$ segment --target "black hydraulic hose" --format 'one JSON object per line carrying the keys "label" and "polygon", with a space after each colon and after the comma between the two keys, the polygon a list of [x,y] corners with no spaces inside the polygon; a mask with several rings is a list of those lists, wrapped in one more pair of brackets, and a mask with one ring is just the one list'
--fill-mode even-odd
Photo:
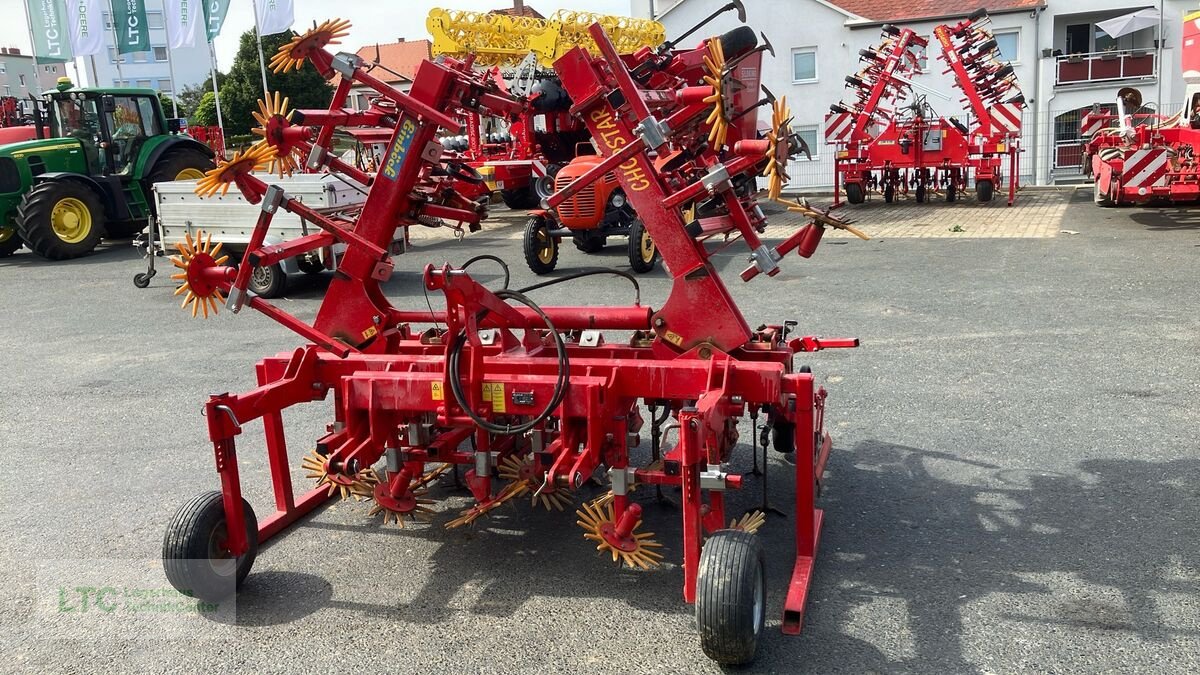
{"label": "black hydraulic hose", "polygon": [[515,301],[526,306],[541,318],[554,338],[558,361],[558,372],[552,397],[546,407],[536,416],[523,423],[514,426],[494,424],[478,415],[471,407],[462,389],[460,366],[461,353],[467,342],[466,331],[459,331],[450,347],[447,366],[449,383],[453,395],[460,408],[481,428],[491,433],[501,435],[514,435],[530,430],[545,419],[558,407],[566,393],[569,374],[569,362],[565,343],[550,319],[540,307],[520,292],[505,289],[495,292],[496,296],[502,299]]}
{"label": "black hydraulic hose", "polygon": [[518,289],[518,292],[525,293],[561,283],[591,276],[602,275],[611,275],[623,277],[630,281],[635,290],[635,305],[640,306],[640,284],[632,274],[618,270],[608,269],[590,269]]}
{"label": "black hydraulic hose", "polygon": [[508,265],[500,258],[496,256],[488,254],[481,254],[471,258],[461,265],[460,269],[464,270],[474,263],[486,260],[497,263],[502,269],[504,274],[504,281],[503,288],[508,289],[510,281],[510,270]]}

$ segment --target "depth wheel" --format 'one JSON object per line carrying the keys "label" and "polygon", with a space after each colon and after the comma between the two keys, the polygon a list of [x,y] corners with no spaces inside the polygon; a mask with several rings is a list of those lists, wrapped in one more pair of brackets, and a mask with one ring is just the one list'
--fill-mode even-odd
{"label": "depth wheel", "polygon": [[549,232],[548,220],[543,216],[534,216],[527,221],[524,232],[523,243],[524,256],[528,266],[534,273],[540,275],[549,273],[556,267],[558,256],[558,242]]}
{"label": "depth wheel", "polygon": [[946,191],[946,203],[953,203],[957,201],[957,185],[952,181],[947,184]]}
{"label": "depth wheel", "polygon": [[707,656],[722,665],[745,665],[755,658],[758,640],[764,626],[766,605],[765,556],[757,535],[739,530],[721,530],[714,533],[704,545],[700,557],[696,593],[696,617],[703,650]]}
{"label": "depth wheel", "polygon": [[889,204],[894,202],[895,194],[895,187],[890,183],[884,187],[883,193],[884,201]]}
{"label": "depth wheel", "polygon": [[847,201],[851,204],[862,204],[865,200],[865,194],[861,183],[847,183],[845,186],[845,190]]}
{"label": "depth wheel", "polygon": [[181,507],[172,517],[164,537],[162,554],[165,573],[172,586],[182,593],[211,603],[229,597],[239,588],[251,569],[257,552],[257,521],[249,502],[242,500],[248,544],[247,552],[235,559],[225,549],[228,535],[222,493],[218,491],[210,491],[199,495]]}
{"label": "depth wheel", "polygon": [[1094,182],[1094,203],[1098,206],[1105,208],[1110,208],[1116,205],[1115,203],[1109,194],[1101,190],[1098,179]]}
{"label": "depth wheel", "polygon": [[977,202],[984,203],[990,202],[993,199],[995,186],[994,181],[987,179],[976,181]]}
{"label": "depth wheel", "polygon": [[628,255],[632,269],[637,273],[648,273],[656,267],[659,255],[657,249],[650,236],[643,222],[638,218],[630,225],[628,244]]}

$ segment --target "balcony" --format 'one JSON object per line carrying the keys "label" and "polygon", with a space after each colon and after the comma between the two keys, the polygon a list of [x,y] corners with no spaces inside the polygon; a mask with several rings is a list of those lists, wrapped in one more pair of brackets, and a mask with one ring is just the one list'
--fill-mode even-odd
{"label": "balcony", "polygon": [[1131,49],[1056,56],[1056,86],[1062,86],[1116,82],[1124,80],[1141,80],[1154,79],[1157,75],[1156,52],[1151,50]]}

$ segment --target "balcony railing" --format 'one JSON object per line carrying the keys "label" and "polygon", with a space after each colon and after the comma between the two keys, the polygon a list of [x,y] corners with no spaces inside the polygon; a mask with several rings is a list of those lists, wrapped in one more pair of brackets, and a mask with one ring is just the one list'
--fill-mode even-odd
{"label": "balcony railing", "polygon": [[1156,53],[1151,50],[1118,50],[1084,54],[1065,55],[1057,57],[1057,70],[1056,85],[1064,85],[1106,82],[1133,79],[1146,79],[1153,78],[1157,75]]}

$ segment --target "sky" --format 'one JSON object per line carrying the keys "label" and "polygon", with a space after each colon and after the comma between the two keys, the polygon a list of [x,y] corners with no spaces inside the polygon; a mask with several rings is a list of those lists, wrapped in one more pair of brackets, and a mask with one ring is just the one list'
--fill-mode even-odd
{"label": "sky", "polygon": [[[483,11],[511,6],[506,0],[294,0],[296,23],[294,27],[299,33],[313,22],[333,18],[343,18],[352,21],[351,35],[337,48],[354,52],[359,46],[396,41],[399,37],[414,39],[429,38],[424,21],[430,9],[436,7],[477,11]],[[221,34],[215,41],[220,69],[227,70],[237,50],[238,36],[254,25],[251,0],[232,0],[229,13]],[[0,46],[15,46],[27,54],[31,50],[28,28],[25,23],[24,0],[0,0],[0,16],[7,20],[0,22]],[[572,3],[553,0],[527,0],[526,4],[547,16],[560,8],[564,8],[627,16],[630,10],[630,0],[576,0]]]}

